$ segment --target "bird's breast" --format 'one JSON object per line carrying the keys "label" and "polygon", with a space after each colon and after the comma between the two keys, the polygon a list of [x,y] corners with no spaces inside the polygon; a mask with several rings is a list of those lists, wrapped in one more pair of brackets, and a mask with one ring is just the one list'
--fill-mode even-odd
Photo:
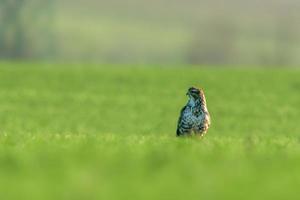
{"label": "bird's breast", "polygon": [[196,113],[196,115],[193,109],[187,109],[184,114],[184,116],[186,120],[190,125],[195,126],[200,125],[202,122],[204,118],[204,113],[202,112]]}

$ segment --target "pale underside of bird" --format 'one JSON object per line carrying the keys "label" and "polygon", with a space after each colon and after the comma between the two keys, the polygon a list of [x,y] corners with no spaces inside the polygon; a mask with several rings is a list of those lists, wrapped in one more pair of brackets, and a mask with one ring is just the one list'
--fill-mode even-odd
{"label": "pale underside of bird", "polygon": [[210,115],[207,108],[205,95],[204,94],[203,90],[195,87],[191,87],[186,94],[188,95],[189,99],[187,103],[182,109],[179,118],[178,122],[176,135],[179,136],[190,135],[193,133],[196,135],[202,136],[205,135],[210,125]]}

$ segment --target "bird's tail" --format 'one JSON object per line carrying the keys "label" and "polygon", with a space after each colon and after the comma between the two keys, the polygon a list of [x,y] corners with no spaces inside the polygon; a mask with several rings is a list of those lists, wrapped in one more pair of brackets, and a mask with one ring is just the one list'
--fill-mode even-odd
{"label": "bird's tail", "polygon": [[182,130],[181,131],[179,126],[178,126],[176,131],[176,135],[177,137],[183,135]]}

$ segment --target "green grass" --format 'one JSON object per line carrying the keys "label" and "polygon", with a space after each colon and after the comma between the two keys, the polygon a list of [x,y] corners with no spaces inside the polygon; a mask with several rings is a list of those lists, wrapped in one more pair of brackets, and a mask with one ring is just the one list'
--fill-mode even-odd
{"label": "green grass", "polygon": [[[0,199],[166,199],[286,199],[297,198],[300,181],[300,95],[300,70],[246,70],[238,69],[154,68],[87,66],[49,66],[10,64],[2,63],[0,69]],[[175,130],[179,111],[186,101],[185,90],[192,85],[202,86],[205,90],[213,124],[204,139],[194,138],[175,138]]]}

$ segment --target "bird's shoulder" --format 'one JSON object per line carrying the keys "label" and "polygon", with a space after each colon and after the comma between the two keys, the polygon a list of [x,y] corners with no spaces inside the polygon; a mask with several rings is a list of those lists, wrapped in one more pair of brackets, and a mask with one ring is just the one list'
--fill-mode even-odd
{"label": "bird's shoulder", "polygon": [[184,115],[188,113],[189,111],[190,113],[190,107],[187,105],[186,105],[181,109],[180,114],[180,115]]}
{"label": "bird's shoulder", "polygon": [[187,105],[186,105],[181,109],[179,117],[179,122],[183,119],[187,109]]}

